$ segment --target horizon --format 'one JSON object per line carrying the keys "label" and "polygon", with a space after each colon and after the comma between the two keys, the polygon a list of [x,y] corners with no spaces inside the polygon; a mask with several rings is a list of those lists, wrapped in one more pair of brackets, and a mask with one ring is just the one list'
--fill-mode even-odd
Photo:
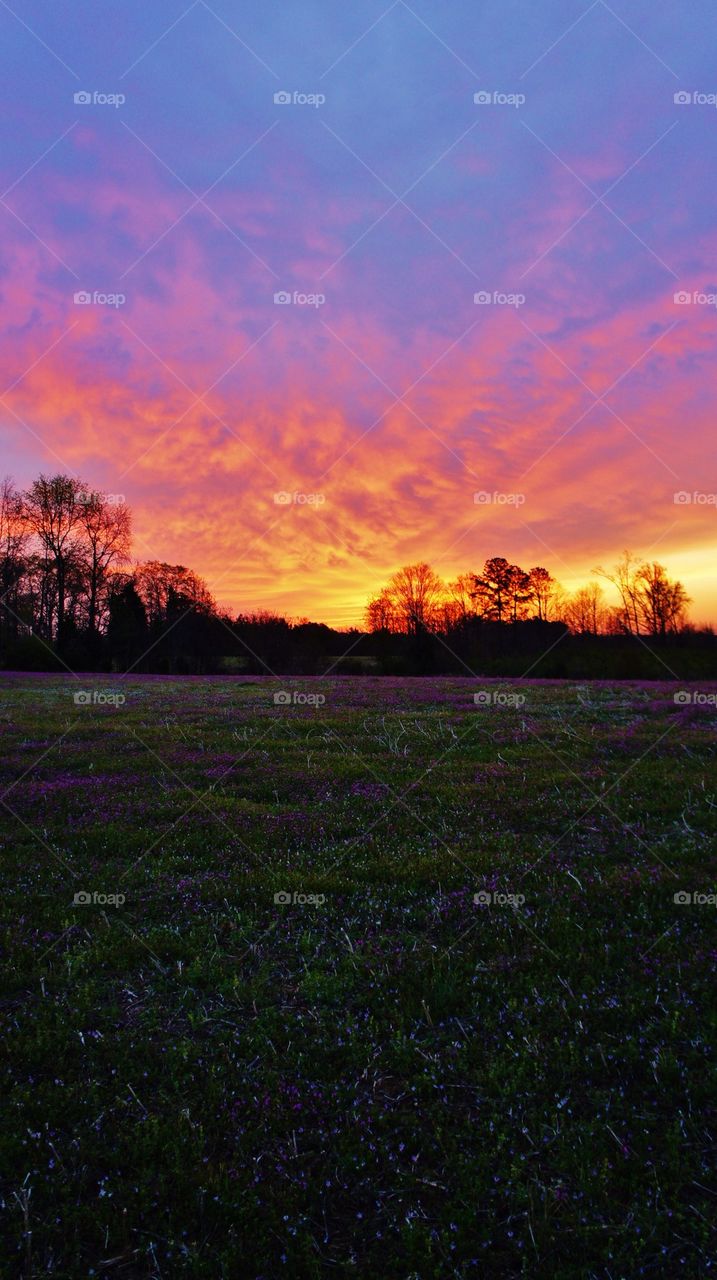
{"label": "horizon", "polygon": [[[717,291],[706,157],[717,121],[709,57],[675,14],[594,4],[582,11],[555,0],[539,15],[513,3],[510,43],[505,40],[506,9],[369,4],[359,14],[303,4],[236,17],[224,0],[147,8],[132,0],[98,24],[87,1],[68,17],[28,0],[21,18],[6,6],[0,17],[15,127],[2,160],[0,212],[4,227],[3,468],[24,489],[38,472],[70,471],[102,491],[122,495],[133,510],[135,556],[191,566],[231,614],[262,608],[343,628],[362,625],[366,602],[400,565],[426,559],[446,581],[496,555],[547,568],[569,592],[590,582],[594,565],[614,563],[626,547],[684,582],[695,626],[717,624],[713,560],[717,482],[710,470]],[[698,0],[692,19],[710,21],[706,0]]]}

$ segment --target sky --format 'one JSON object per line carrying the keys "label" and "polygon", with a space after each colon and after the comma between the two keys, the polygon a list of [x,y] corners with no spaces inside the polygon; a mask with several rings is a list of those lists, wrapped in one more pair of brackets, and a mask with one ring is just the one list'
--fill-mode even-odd
{"label": "sky", "polygon": [[629,549],[685,582],[694,621],[717,623],[715,429],[717,286],[714,165],[717,130],[712,3],[654,5],[646,0],[453,0],[234,3],[228,0],[79,0],[50,7],[45,0],[0,0],[0,67],[8,105],[0,165],[0,471],[24,487],[39,473],[71,472],[132,506],[136,558],[183,563],[203,575],[219,603],[235,611],[269,608],[342,626],[361,624],[365,602],[400,565],[426,559],[447,580],[500,554],[525,566],[544,565],[571,591]]}

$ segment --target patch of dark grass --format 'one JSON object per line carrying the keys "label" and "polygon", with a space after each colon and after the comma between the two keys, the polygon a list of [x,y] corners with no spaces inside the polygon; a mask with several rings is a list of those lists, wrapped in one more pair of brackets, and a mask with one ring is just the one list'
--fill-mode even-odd
{"label": "patch of dark grass", "polygon": [[[717,803],[714,712],[675,706],[672,686],[522,683],[524,707],[475,707],[470,680],[311,681],[324,707],[274,707],[272,682],[122,680],[123,707],[73,707],[71,681],[27,678],[3,689],[2,930],[6,1045],[0,1137],[7,1275],[129,1277],[341,1276],[585,1278],[707,1276],[713,1273],[715,1185],[709,1161],[714,1129],[715,905],[674,902],[677,890],[714,894]],[[99,899],[75,904],[79,890]]]}

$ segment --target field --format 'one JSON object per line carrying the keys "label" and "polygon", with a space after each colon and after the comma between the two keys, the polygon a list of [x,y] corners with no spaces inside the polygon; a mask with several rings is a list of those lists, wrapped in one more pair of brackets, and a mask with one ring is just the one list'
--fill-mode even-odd
{"label": "field", "polygon": [[714,686],[700,685],[703,701],[675,702],[676,685],[406,679],[264,680],[5,676],[0,687],[3,757],[2,855],[3,1015],[8,1053],[1,1077],[2,1275],[34,1277],[396,1277],[402,1280],[524,1276],[536,1280],[712,1275],[715,1271],[714,1070],[717,777]]}

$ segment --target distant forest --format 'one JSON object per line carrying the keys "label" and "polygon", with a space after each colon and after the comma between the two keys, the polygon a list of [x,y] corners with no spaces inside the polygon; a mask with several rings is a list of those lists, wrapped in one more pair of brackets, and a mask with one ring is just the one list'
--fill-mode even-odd
{"label": "distant forest", "polygon": [[[717,674],[717,640],[711,628],[696,629],[688,619],[689,596],[660,563],[643,561],[627,552],[613,569],[594,568],[592,583],[569,595],[545,567],[522,568],[501,557],[488,557],[480,571],[469,571],[446,584],[426,562],[401,567],[366,606],[365,629],[336,630],[323,624],[262,611],[231,616],[217,606],[206,583],[187,566],[131,561],[131,514],[127,505],[69,475],[41,476],[24,492],[6,478],[0,488],[0,668],[12,670],[261,675],[396,675],[451,674],[557,678],[714,678]],[[612,583],[619,604],[608,606],[601,582]]]}

